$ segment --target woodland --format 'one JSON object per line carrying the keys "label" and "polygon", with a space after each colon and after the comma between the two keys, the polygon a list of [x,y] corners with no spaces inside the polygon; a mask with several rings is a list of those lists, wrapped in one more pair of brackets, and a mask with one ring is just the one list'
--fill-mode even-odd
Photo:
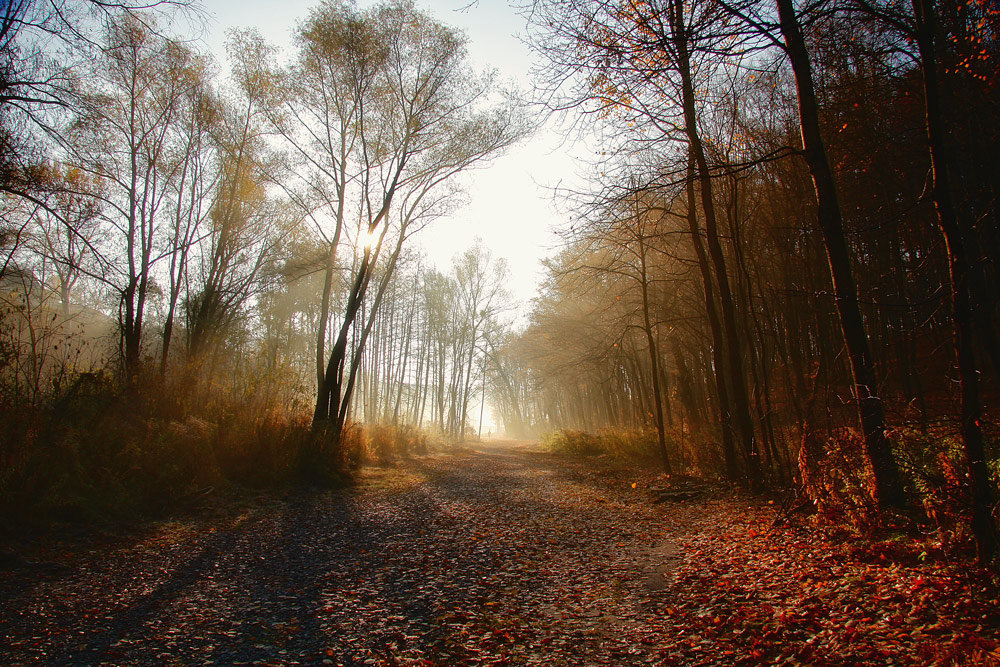
{"label": "woodland", "polygon": [[[719,664],[726,650],[736,664],[819,660],[823,602],[833,599],[828,664],[996,663],[1000,457],[997,400],[1000,378],[1000,6],[991,0],[539,0],[518,5],[536,61],[534,90],[518,91],[470,63],[465,34],[408,0],[318,2],[297,24],[292,52],[282,54],[255,30],[229,31],[225,63],[190,39],[204,20],[203,7],[187,1],[4,0],[0,20],[0,532],[3,543],[93,572],[81,542],[59,543],[69,526],[122,525],[213,511],[201,528],[142,528],[146,545],[175,543],[196,581],[202,557],[253,547],[252,529],[281,546],[283,586],[307,590],[317,553],[347,572],[380,546],[367,531],[392,512],[408,519],[389,536],[461,567],[446,526],[478,501],[496,508],[465,527],[488,556],[532,572],[548,550],[508,555],[510,540],[542,540],[520,502],[533,502],[573,530],[538,524],[565,561],[579,546],[623,567],[621,550],[586,535],[560,503],[575,503],[609,539],[647,540],[656,521],[639,499],[678,504],[670,539],[690,548],[673,580],[674,602],[648,602],[660,636],[712,637],[708,659],[701,639],[671,644],[636,664]],[[412,246],[415,235],[462,206],[464,175],[487,165],[554,117],[594,149],[583,186],[554,191],[566,219],[552,221],[562,240],[529,307],[517,317],[505,262],[480,242],[440,271]],[[340,664],[473,664],[457,647],[472,633],[497,651],[482,664],[538,664],[563,634],[519,640],[512,609],[542,601],[499,597],[490,628],[474,623],[405,657],[406,629]],[[507,438],[540,443],[549,454],[492,448],[481,439],[487,403]],[[855,578],[874,587],[892,609],[848,619]],[[864,634],[884,623],[931,634],[921,658],[899,633]],[[566,652],[566,664],[633,664],[601,643],[590,658]],[[109,643],[75,648],[69,663],[93,661],[123,647]],[[360,519],[344,516],[338,489],[358,487]],[[163,660],[187,662],[218,647],[186,645]],[[214,659],[282,662],[288,656],[245,651]],[[425,561],[430,588],[463,589]],[[721,571],[742,592],[726,598],[709,579]],[[296,655],[335,658],[349,652],[310,644]],[[368,546],[336,557],[333,535]],[[7,639],[32,633],[0,614]],[[3,551],[0,568],[27,563],[17,551]],[[782,608],[805,585],[824,592]],[[586,566],[551,565],[568,582]],[[761,611],[762,580],[779,591]],[[109,642],[130,620],[99,630]],[[409,531],[425,521],[436,542]],[[617,604],[631,583],[604,592]],[[14,601],[21,583],[0,583]],[[85,582],[81,600],[102,595]]]}
{"label": "woodland", "polygon": [[[931,517],[958,511],[983,563],[996,555],[997,434],[989,410],[1000,368],[996,326],[996,153],[992,119],[997,116],[996,8],[972,3],[820,3],[798,7],[784,3],[556,3],[535,7],[531,19],[545,37],[542,88],[555,108],[582,107],[607,127],[595,191],[574,194],[577,216],[565,231],[567,246],[551,263],[527,328],[512,340],[512,391],[524,399],[506,403],[516,419],[589,429],[654,428],[660,463],[666,472],[713,471],[751,490],[794,484],[814,504],[859,517],[921,503]],[[598,442],[569,435],[566,447],[601,448]]]}
{"label": "woodland", "polygon": [[[305,471],[319,481],[336,481],[375,436],[374,449],[392,449],[397,438],[423,447],[419,426],[454,441],[465,436],[472,419],[470,396],[483,383],[487,337],[498,328],[504,266],[481,243],[459,255],[444,274],[428,266],[405,242],[461,200],[454,178],[523,137],[530,125],[508,92],[468,64],[463,36],[405,2],[362,9],[334,2],[318,6],[300,25],[294,55],[285,67],[276,65],[275,48],[252,30],[230,32],[227,44],[231,75],[165,26],[201,21],[198,6],[163,2],[149,6],[27,2],[6,5],[4,108],[3,405],[6,415],[2,488],[13,517],[26,508],[100,514],[122,504],[168,503],[217,477],[252,484],[283,483]],[[99,485],[107,503],[87,507]]]}

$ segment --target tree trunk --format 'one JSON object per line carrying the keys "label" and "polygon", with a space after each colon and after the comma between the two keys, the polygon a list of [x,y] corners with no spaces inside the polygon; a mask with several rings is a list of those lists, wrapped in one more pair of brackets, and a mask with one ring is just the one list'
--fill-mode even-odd
{"label": "tree trunk", "polygon": [[694,160],[700,187],[702,208],[705,216],[705,226],[708,255],[714,270],[719,292],[720,309],[723,317],[724,346],[720,352],[726,355],[735,422],[740,438],[747,468],[745,477],[751,489],[760,490],[764,482],[744,378],[742,357],[731,290],[729,284],[724,255],[719,240],[711,177],[698,126],[687,30],[684,21],[682,2],[675,2],[674,9],[676,15],[672,16],[675,45],[677,49],[678,71],[681,77],[685,132],[688,136],[691,154]]}
{"label": "tree trunk", "polygon": [[687,173],[687,221],[702,278],[706,308],[711,332],[715,359],[713,364],[722,428],[722,443],[727,475],[732,480],[738,479],[739,475],[733,439],[733,430],[732,410],[725,378],[723,351],[725,343],[715,303],[715,297],[710,265],[701,237],[701,233],[698,225],[695,199],[694,178],[695,172],[693,156],[690,156]]}
{"label": "tree trunk", "polygon": [[333,426],[333,437],[338,439],[342,425],[338,419],[342,387],[346,362],[348,335],[362,304],[364,287],[369,266],[370,253],[367,249],[351,289],[338,337],[333,347],[321,382],[317,394],[317,401],[314,412],[313,427],[315,429]]}
{"label": "tree trunk", "polygon": [[665,441],[665,427],[661,391],[659,360],[649,312],[648,283],[645,247],[640,229],[639,246],[640,269],[643,319],[644,330],[647,342],[651,367],[651,376],[655,419],[657,432],[657,445],[664,471],[668,474],[672,473],[670,460]]}
{"label": "tree trunk", "polygon": [[968,240],[958,221],[951,195],[948,150],[937,70],[936,37],[937,29],[934,5],[927,0],[912,0],[917,28],[917,43],[920,55],[925,95],[926,122],[932,168],[932,191],[940,229],[944,237],[949,259],[955,352],[961,387],[961,431],[970,479],[972,502],[972,528],[980,561],[985,564],[996,554],[998,545],[997,531],[991,515],[992,495],[984,450],[983,436],[979,421],[982,410],[973,338],[974,319],[972,306],[970,264],[967,250]]}
{"label": "tree trunk", "polygon": [[324,282],[320,306],[320,312],[317,329],[316,340],[316,361],[317,387],[323,386],[326,359],[325,350],[326,334],[329,323],[329,311],[336,257],[336,245],[331,244],[327,256],[327,262],[324,274]]}
{"label": "tree trunk", "polygon": [[905,499],[898,469],[885,430],[884,406],[879,396],[870,344],[858,303],[857,287],[854,278],[834,179],[820,131],[819,117],[809,57],[792,0],[777,0],[781,30],[796,79],[802,139],[806,159],[813,179],[818,209],[818,219],[824,238],[842,328],[849,354],[861,425],[864,434],[866,454],[873,470],[876,500],[881,507],[904,507]]}

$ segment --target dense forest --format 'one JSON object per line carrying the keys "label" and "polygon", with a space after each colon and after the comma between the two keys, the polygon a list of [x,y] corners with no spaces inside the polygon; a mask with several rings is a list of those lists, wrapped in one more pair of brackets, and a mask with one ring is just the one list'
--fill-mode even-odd
{"label": "dense forest", "polygon": [[[521,8],[537,60],[535,91],[519,96],[470,64],[464,35],[409,2],[322,2],[301,19],[287,55],[252,30],[231,31],[224,64],[187,38],[203,18],[196,4],[19,0],[4,3],[0,39],[0,282],[1,498],[8,517],[86,518],[133,510],[160,511],[222,481],[254,485],[337,480],[363,459],[423,449],[429,439],[456,443],[481,432],[487,402],[506,433],[582,453],[626,453],[667,473],[726,480],[755,493],[793,489],[813,507],[860,522],[918,507],[945,539],[973,540],[984,562],[997,553],[997,430],[992,403],[1000,376],[997,179],[1000,170],[1000,11],[991,2],[844,0],[811,3],[704,0],[627,1],[541,0]],[[564,240],[526,317],[513,317],[504,261],[481,244],[459,254],[448,272],[431,267],[410,239],[462,203],[461,177],[527,137],[546,115],[560,115],[597,150],[584,187],[554,193],[571,215],[555,224]]]}
{"label": "dense forest", "polygon": [[604,438],[563,432],[562,446],[579,449],[620,449],[613,434],[627,428],[656,430],[645,442],[667,472],[716,473],[754,490],[794,484],[817,504],[860,516],[921,502],[931,516],[966,515],[983,560],[996,553],[996,416],[991,409],[998,381],[997,183],[998,45],[999,11],[990,3],[872,3],[865,0],[809,4],[670,0],[666,2],[537,2],[530,17],[542,63],[539,86],[549,108],[582,110],[600,132],[602,144],[589,191],[564,193],[573,204],[573,222],[564,228],[565,248],[551,261],[527,328],[505,342],[506,363],[497,395],[509,427],[607,429]]}

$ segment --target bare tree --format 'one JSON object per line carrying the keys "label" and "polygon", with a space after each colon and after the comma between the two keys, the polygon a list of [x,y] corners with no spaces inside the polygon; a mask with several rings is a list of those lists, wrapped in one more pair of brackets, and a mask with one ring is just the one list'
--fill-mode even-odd
{"label": "bare tree", "polygon": [[191,85],[179,101],[181,107],[175,129],[176,136],[166,167],[174,176],[168,183],[170,194],[168,203],[170,222],[164,251],[167,261],[167,309],[162,331],[160,357],[161,374],[166,372],[178,303],[188,281],[191,256],[197,244],[208,233],[203,231],[203,224],[208,218],[222,171],[219,167],[220,158],[217,143],[212,137],[219,124],[222,110],[207,81],[207,63],[200,59],[194,59],[190,69]]}
{"label": "bare tree", "polygon": [[171,191],[169,185],[182,163],[169,161],[175,127],[180,118],[184,100],[198,79],[190,73],[194,60],[188,48],[156,34],[136,18],[128,16],[108,27],[104,74],[92,78],[83,101],[80,120],[74,126],[69,164],[105,184],[101,194],[101,215],[113,237],[105,253],[107,272],[103,279],[118,300],[122,365],[127,378],[134,376],[139,367],[148,300],[154,280],[154,265],[164,257],[164,234],[162,214]]}
{"label": "bare tree", "polygon": [[79,70],[93,63],[99,56],[106,26],[127,16],[139,19],[141,14],[162,14],[181,7],[186,16],[194,18],[197,13],[189,0],[118,0],[111,2],[100,0],[13,0],[0,6],[0,191],[22,197],[33,198],[37,189],[46,187],[43,174],[37,169],[44,153],[65,139],[60,119],[71,113],[80,105]]}
{"label": "bare tree", "polygon": [[[380,34],[379,42],[387,47],[377,73],[379,96],[360,113],[361,132],[359,136],[361,165],[358,180],[360,198],[359,217],[361,221],[356,238],[359,256],[337,338],[333,345],[320,388],[313,422],[319,429],[329,424],[335,441],[339,437],[350,403],[351,391],[348,343],[393,219],[389,214],[398,196],[403,199],[404,217],[459,173],[492,156],[522,136],[522,129],[510,104],[488,104],[493,82],[473,75],[466,64],[462,36],[404,3],[375,8],[366,18]],[[403,226],[398,229],[397,251],[407,233]],[[390,266],[396,253],[389,254]]]}

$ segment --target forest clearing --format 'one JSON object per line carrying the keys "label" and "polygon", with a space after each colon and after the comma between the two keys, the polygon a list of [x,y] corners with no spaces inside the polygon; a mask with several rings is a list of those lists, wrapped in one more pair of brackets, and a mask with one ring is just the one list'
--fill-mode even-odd
{"label": "forest clearing", "polygon": [[902,536],[874,542],[833,525],[818,529],[799,515],[775,526],[779,511],[765,500],[712,491],[690,501],[654,503],[644,490],[658,480],[652,475],[547,453],[530,444],[499,441],[456,452],[410,459],[397,468],[367,468],[355,490],[256,497],[245,505],[81,539],[53,540],[32,555],[50,564],[0,572],[2,662],[14,664],[646,665],[868,664],[895,665],[997,664],[1000,659],[1000,605],[985,573],[934,554],[920,556],[922,545]]}

